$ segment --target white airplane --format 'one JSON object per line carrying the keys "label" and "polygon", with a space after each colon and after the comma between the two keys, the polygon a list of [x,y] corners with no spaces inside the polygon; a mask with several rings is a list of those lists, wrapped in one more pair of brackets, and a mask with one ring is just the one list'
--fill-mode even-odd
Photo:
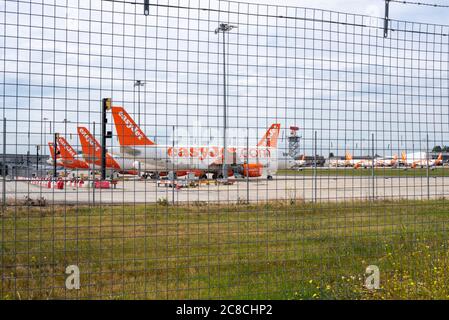
{"label": "white airplane", "polygon": [[378,167],[393,167],[397,165],[398,163],[398,157],[396,153],[392,158],[379,158],[375,159],[375,165]]}
{"label": "white airplane", "polygon": [[369,159],[353,159],[351,154],[347,151],[345,157],[346,166],[352,167],[356,169],[360,167],[364,167],[372,165],[372,161]]}
{"label": "white airplane", "polygon": [[355,169],[362,167],[363,168],[368,168],[372,167],[374,162],[374,167],[392,167],[398,164],[398,159],[397,155],[394,155],[391,159],[387,158],[375,158],[373,162],[371,159],[366,159],[358,161],[354,166]]}
{"label": "white airplane", "polygon": [[[111,108],[120,147],[111,148],[111,152],[127,158],[143,162],[147,171],[155,172],[162,176],[172,171],[180,176],[192,171],[196,175],[204,178],[207,173],[212,173],[214,178],[221,178],[224,153],[223,147],[211,145],[195,145],[183,146],[159,145],[149,139],[138,126],[124,108],[116,106]],[[240,174],[251,177],[261,177],[265,173],[269,180],[278,169],[291,168],[295,163],[294,159],[283,159],[279,156],[277,146],[280,129],[280,124],[272,124],[256,147],[228,146],[226,163],[237,169]],[[229,167],[228,176],[235,172]]]}
{"label": "white airplane", "polygon": [[353,160],[351,154],[348,152],[346,152],[345,155],[345,159],[334,159],[329,161],[329,166],[332,167],[349,167],[353,166],[357,163],[361,161],[362,160]]}
{"label": "white airplane", "polygon": [[329,166],[332,167],[344,167],[346,166],[346,162],[345,160],[337,159],[332,159],[330,160],[329,161]]}
{"label": "white airplane", "polygon": [[421,167],[419,168],[424,168],[428,166],[430,167],[434,167],[440,165],[442,165],[442,153],[439,154],[437,159],[428,159],[428,155],[424,152],[420,152],[409,154],[404,153],[406,152],[402,152],[401,162],[404,166],[414,168]]}
{"label": "white airplane", "polygon": [[305,155],[301,155],[303,156],[299,159],[294,161],[296,162],[295,163],[293,167],[291,168],[294,169],[299,169],[305,167],[305,166],[307,163],[307,161],[305,159]]}

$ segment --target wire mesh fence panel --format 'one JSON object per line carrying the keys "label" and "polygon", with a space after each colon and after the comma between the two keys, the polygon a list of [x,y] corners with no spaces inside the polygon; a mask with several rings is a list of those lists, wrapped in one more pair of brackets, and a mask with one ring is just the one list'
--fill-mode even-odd
{"label": "wire mesh fence panel", "polygon": [[449,26],[390,20],[386,35],[382,18],[305,8],[210,0],[150,0],[148,15],[144,15],[144,1],[68,0],[0,0],[0,99],[2,105],[1,210],[1,299],[256,299],[447,298],[448,238],[447,234],[449,134],[448,90]]}

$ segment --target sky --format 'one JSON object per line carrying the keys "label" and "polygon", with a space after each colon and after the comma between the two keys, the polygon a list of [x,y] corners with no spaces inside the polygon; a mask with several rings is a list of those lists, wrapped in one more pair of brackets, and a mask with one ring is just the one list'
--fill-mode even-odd
{"label": "sky", "polygon": [[[385,5],[383,0],[311,0],[283,1],[281,0],[276,2],[277,4],[291,6],[306,7],[327,10],[372,16],[383,17]],[[449,19],[449,9],[441,9],[432,7],[412,5],[406,5],[399,3],[390,3],[390,18],[396,20],[413,21],[427,23],[446,24]],[[416,2],[435,4],[448,4],[446,0],[421,0]],[[255,3],[272,4],[273,1],[261,0],[255,1],[246,1]]]}
{"label": "sky", "polygon": [[[326,155],[330,152],[342,155],[347,149],[360,156],[371,152],[371,139],[374,134],[376,153],[388,156],[403,150],[419,151],[435,144],[449,144],[448,97],[448,37],[440,34],[449,32],[448,27],[392,21],[393,32],[384,40],[382,27],[384,2],[379,0],[365,1],[277,1],[278,8],[268,1],[229,2],[210,0],[159,0],[152,3],[149,18],[140,14],[141,7],[105,1],[72,0],[60,1],[44,0],[22,1],[0,0],[0,42],[4,45],[0,52],[1,89],[0,100],[3,106],[3,116],[8,119],[8,152],[34,152],[36,144],[44,147],[55,131],[66,135],[69,142],[79,149],[76,133],[76,125],[84,125],[99,134],[99,106],[102,97],[112,97],[115,104],[122,105],[136,118],[138,93],[133,84],[136,79],[145,80],[145,86],[141,88],[141,124],[148,136],[159,143],[170,143],[174,134],[176,143],[221,143],[223,105],[222,38],[213,33],[219,22],[229,22],[236,26],[227,36],[228,127],[231,144],[246,143],[247,128],[251,129],[250,144],[255,143],[272,123],[281,123],[283,139],[288,133],[289,126],[298,126],[303,140],[301,146],[305,154],[311,154],[316,146],[318,153]],[[449,10],[391,3],[390,18],[395,20],[439,24],[446,23]],[[172,8],[178,5],[182,7],[190,6],[191,10]],[[107,129],[114,131],[111,117]]]}

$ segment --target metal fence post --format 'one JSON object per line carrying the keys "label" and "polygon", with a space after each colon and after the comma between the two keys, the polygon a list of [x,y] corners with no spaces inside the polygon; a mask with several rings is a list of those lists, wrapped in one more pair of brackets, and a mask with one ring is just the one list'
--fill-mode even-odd
{"label": "metal fence post", "polygon": [[314,183],[313,181],[313,202],[317,202],[317,131],[315,131],[314,134],[314,140],[313,144],[314,154],[314,162],[313,179]]}
{"label": "metal fence post", "polygon": [[374,201],[376,197],[375,192],[375,148],[374,133],[372,133],[372,161],[371,165],[372,171],[371,169],[372,183],[372,200]]}
{"label": "metal fence post", "polygon": [[246,146],[246,162],[247,166],[246,171],[246,178],[247,196],[247,201],[248,205],[250,203],[249,192],[249,128],[247,127]]}
{"label": "metal fence post", "polygon": [[[174,163],[175,155],[174,151],[173,151],[172,170],[172,204],[174,207],[175,203],[175,165]],[[174,137],[175,130],[175,126],[172,126],[172,133],[173,137],[172,142],[172,150],[174,150],[175,150],[175,135]]]}
{"label": "metal fence post", "polygon": [[36,145],[36,177],[38,177],[39,173],[39,150],[40,146],[38,145]]}
{"label": "metal fence post", "polygon": [[429,138],[427,133],[426,138],[426,170],[427,188],[427,197],[429,201],[430,199],[430,185],[429,168]]}
{"label": "metal fence post", "polygon": [[6,121],[7,121],[5,117],[3,120],[3,152],[2,171],[3,180],[2,183],[2,202],[3,206],[6,206]]}
{"label": "metal fence post", "polygon": [[[94,156],[93,158],[93,162],[92,179],[92,202],[95,207],[95,180],[96,160],[96,156]],[[96,124],[94,120],[93,125],[93,135],[95,138],[96,134]],[[90,187],[90,183],[89,181],[89,185]],[[95,148],[94,151],[95,153]],[[90,176],[89,179],[90,181]],[[92,148],[92,145],[91,146]],[[92,152],[91,153],[92,155]]]}
{"label": "metal fence post", "polygon": [[53,165],[53,171],[54,169],[53,176],[54,180],[56,181],[58,177],[57,166],[57,161],[59,152],[58,151],[58,141],[59,135],[58,133],[54,133],[54,149],[55,157]]}

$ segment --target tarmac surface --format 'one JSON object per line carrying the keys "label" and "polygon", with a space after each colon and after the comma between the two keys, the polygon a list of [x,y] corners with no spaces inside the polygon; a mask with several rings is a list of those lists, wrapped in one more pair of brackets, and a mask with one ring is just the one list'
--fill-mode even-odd
{"label": "tarmac surface", "polygon": [[[449,196],[449,177],[373,177],[329,176],[275,176],[273,180],[262,179],[245,181],[236,181],[231,185],[204,184],[196,187],[175,189],[169,186],[158,186],[155,180],[135,180],[119,181],[115,189],[97,189],[90,187],[74,187],[67,185],[61,190],[33,184],[25,180],[6,180],[6,199],[9,204],[18,204],[27,197],[34,199],[44,197],[48,204],[54,203],[79,204],[117,204],[154,203],[161,199],[169,202],[182,203],[207,202],[234,203],[245,201],[256,202],[263,202],[275,200],[297,200],[322,202],[379,199],[410,199],[417,200],[434,199]],[[0,194],[3,193],[3,184],[0,180]]]}

